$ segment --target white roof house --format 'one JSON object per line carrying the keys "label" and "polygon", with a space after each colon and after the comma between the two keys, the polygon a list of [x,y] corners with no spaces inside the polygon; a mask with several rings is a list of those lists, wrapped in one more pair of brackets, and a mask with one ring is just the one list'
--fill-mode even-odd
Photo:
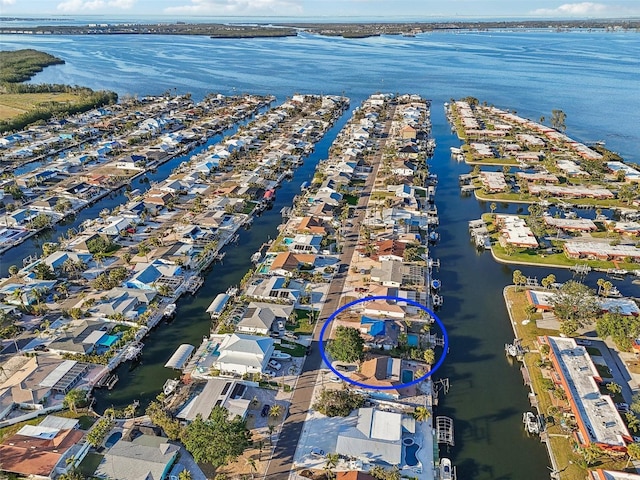
{"label": "white roof house", "polygon": [[269,337],[265,337],[242,334],[230,334],[224,336],[218,348],[219,355],[213,366],[224,372],[230,372],[240,374],[262,372],[267,368],[267,364],[274,350],[274,340]]}
{"label": "white roof house", "polygon": [[403,414],[378,410],[371,408],[360,408],[357,413],[358,417],[356,426],[347,428],[339,434],[335,450],[342,454],[355,457],[373,463],[392,465],[400,465],[402,458],[402,441],[403,429],[409,432],[415,431],[415,425],[411,425],[413,419],[408,417],[403,418]]}
{"label": "white roof house", "polygon": [[240,321],[237,325],[237,330],[240,332],[267,335],[273,327],[274,322],[278,319],[285,321],[291,314],[293,310],[293,306],[259,302],[251,302],[248,306],[245,316]]}

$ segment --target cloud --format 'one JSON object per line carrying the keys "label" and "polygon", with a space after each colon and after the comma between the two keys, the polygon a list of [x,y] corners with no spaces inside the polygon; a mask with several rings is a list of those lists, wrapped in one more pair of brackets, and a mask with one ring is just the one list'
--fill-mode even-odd
{"label": "cloud", "polygon": [[100,10],[106,8],[129,9],[134,5],[137,0],[67,0],[56,5],[58,10],[66,12],[83,12]]}
{"label": "cloud", "polygon": [[531,12],[534,15],[546,15],[569,16],[581,16],[599,14],[605,13],[608,9],[607,5],[599,3],[587,2],[582,2],[580,3],[570,3],[561,5],[554,9],[543,8],[535,10]]}
{"label": "cloud", "polygon": [[197,14],[220,15],[240,14],[251,15],[269,14],[288,15],[302,13],[302,8],[300,4],[300,0],[191,0],[190,4],[165,8],[163,13],[172,14],[184,14],[188,15]]}
{"label": "cloud", "polygon": [[17,0],[0,0],[0,5],[2,6],[6,6],[15,4],[15,1]]}

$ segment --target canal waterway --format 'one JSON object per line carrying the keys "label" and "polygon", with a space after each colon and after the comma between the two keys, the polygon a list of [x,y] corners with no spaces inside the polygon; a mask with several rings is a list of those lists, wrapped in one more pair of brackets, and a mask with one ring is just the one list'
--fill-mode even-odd
{"label": "canal waterway", "polygon": [[[416,93],[433,100],[432,115],[438,146],[431,165],[440,178],[436,199],[440,216],[442,240],[432,251],[443,265],[437,275],[443,282],[444,305],[439,314],[450,333],[451,349],[441,375],[450,379],[450,393],[442,398],[436,413],[454,417],[456,444],[448,454],[458,468],[458,478],[537,480],[549,477],[547,454],[538,440],[525,436],[521,421],[522,412],[530,409],[518,366],[509,364],[504,355],[504,343],[513,340],[501,289],[511,282],[514,267],[494,263],[489,253],[478,254],[470,242],[466,223],[490,208],[487,203],[459,195],[458,175],[471,169],[450,159],[449,146],[460,144],[451,134],[442,110],[444,101],[470,95],[535,120],[559,107],[567,113],[567,134],[582,141],[605,140],[608,147],[635,162],[640,141],[640,79],[640,36],[634,32],[445,32],[407,37],[380,37],[364,39],[344,39],[305,35],[280,39],[227,39],[218,42],[205,37],[157,36],[89,36],[67,37],[8,35],[3,37],[3,49],[36,48],[63,58],[67,64],[45,68],[32,82],[69,83],[116,90],[119,94],[157,94],[176,87],[179,93],[191,92],[197,100],[209,92],[275,94],[280,101],[296,92],[344,94],[351,98],[353,108],[375,91]],[[162,324],[147,337],[141,364],[131,371],[126,363],[118,370],[120,381],[113,391],[100,391],[96,409],[125,405],[137,399],[144,405],[159,392],[164,380],[177,374],[162,367],[180,343],[199,344],[201,337],[209,332],[209,321],[204,311],[214,296],[239,282],[249,266],[249,257],[270,236],[275,236],[281,207],[288,205],[302,182],[307,179],[347,116],[324,139],[314,154],[279,191],[275,207],[256,220],[251,231],[241,232],[239,246],[229,246],[223,265],[215,265],[198,295],[181,299],[177,317],[171,326]],[[637,295],[638,288],[628,280],[616,286],[626,295]],[[31,252],[26,246],[9,252],[13,263]],[[525,267],[523,273],[541,278],[551,270]],[[559,282],[572,277],[569,271],[555,270]],[[504,208],[500,204],[498,211],[516,211],[516,206]],[[3,274],[8,267],[6,257],[1,261]],[[593,284],[598,277],[592,274],[586,279]]]}

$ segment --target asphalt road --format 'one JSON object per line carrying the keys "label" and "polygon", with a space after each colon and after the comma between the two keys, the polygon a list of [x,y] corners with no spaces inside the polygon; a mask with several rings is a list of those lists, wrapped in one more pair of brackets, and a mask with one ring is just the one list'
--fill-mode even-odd
{"label": "asphalt road", "polygon": [[[385,123],[384,137],[380,142],[378,153],[372,159],[373,171],[368,177],[362,192],[350,227],[346,226],[340,263],[341,267],[338,273],[334,276],[324,305],[313,333],[312,350],[305,360],[301,374],[294,392],[289,410],[289,415],[283,424],[278,441],[264,477],[271,480],[288,480],[293,466],[293,460],[306,417],[311,403],[314,390],[322,363],[322,358],[319,348],[319,334],[322,326],[329,316],[338,309],[344,286],[350,262],[358,242],[359,228],[363,220],[381,160],[382,153],[391,124],[390,120]],[[387,118],[393,118],[395,110],[394,108]]]}

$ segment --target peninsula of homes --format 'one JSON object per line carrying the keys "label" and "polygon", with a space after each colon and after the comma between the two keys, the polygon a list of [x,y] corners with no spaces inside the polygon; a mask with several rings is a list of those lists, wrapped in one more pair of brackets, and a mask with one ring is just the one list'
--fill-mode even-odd
{"label": "peninsula of homes", "polygon": [[[474,167],[473,171],[460,177],[462,193],[475,192],[477,198],[490,204],[491,215],[470,223],[473,238],[480,249],[490,247],[495,258],[508,263],[529,263],[559,267],[616,271],[621,274],[640,273],[640,250],[636,245],[640,229],[638,209],[640,205],[640,167],[623,161],[620,157],[597,144],[591,148],[563,134],[564,117],[562,111],[556,111],[551,121],[555,128],[520,117],[506,110],[479,104],[476,99],[464,99],[447,106],[447,112],[464,146],[452,148],[452,155]],[[493,214],[498,204],[521,203],[518,214]]]}

